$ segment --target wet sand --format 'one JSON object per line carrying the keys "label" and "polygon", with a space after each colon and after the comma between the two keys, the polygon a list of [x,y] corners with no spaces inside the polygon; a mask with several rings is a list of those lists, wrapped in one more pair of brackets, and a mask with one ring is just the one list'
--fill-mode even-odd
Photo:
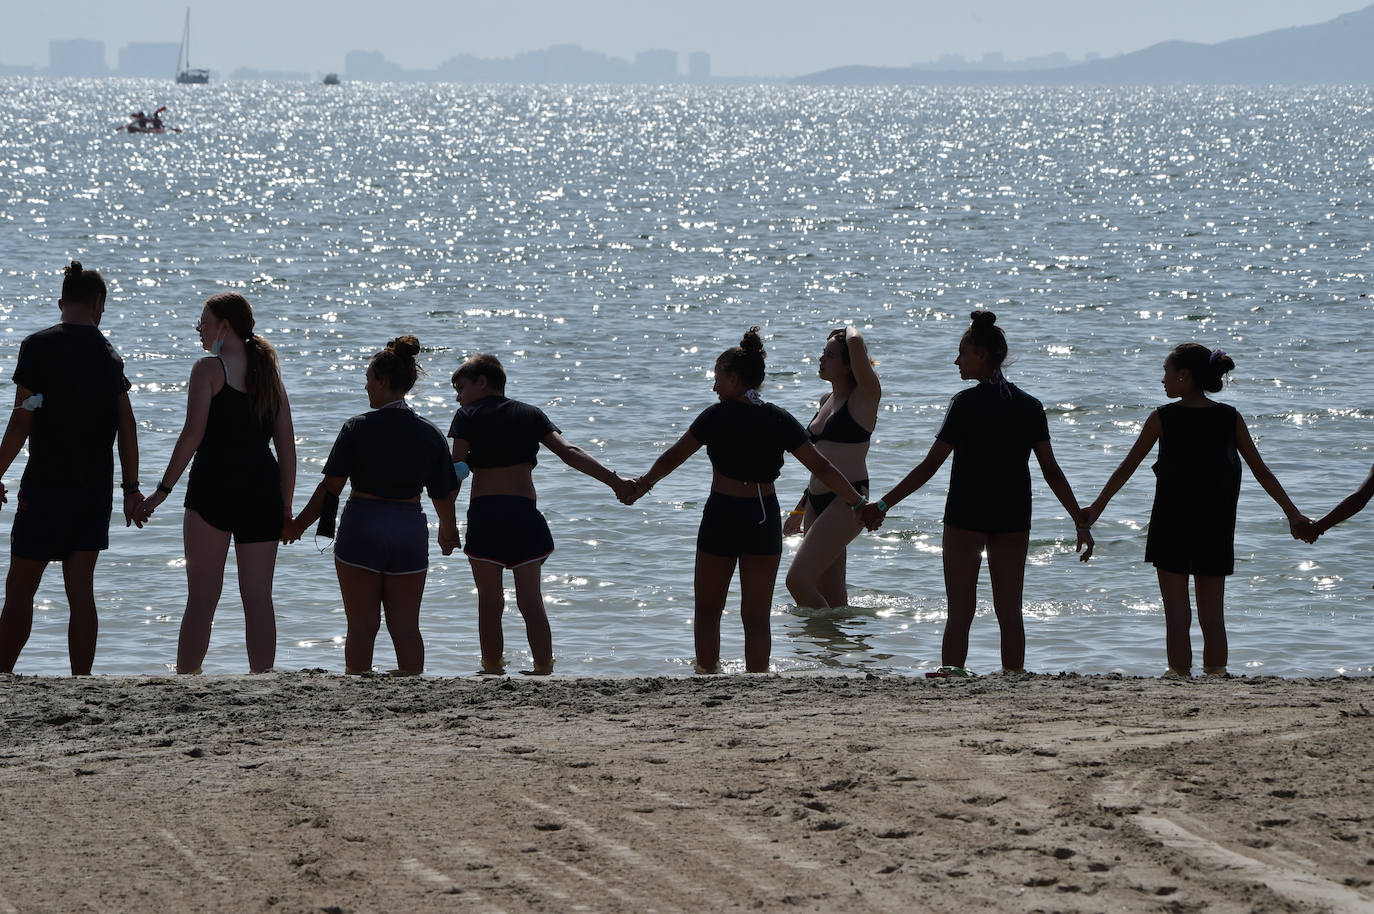
{"label": "wet sand", "polygon": [[253,677],[44,679],[0,676],[0,911],[618,911],[1367,911],[1374,910],[1374,680],[1242,679],[1184,682],[1108,677],[998,676],[958,683],[892,678],[747,677],[583,680],[346,678],[320,672]]}

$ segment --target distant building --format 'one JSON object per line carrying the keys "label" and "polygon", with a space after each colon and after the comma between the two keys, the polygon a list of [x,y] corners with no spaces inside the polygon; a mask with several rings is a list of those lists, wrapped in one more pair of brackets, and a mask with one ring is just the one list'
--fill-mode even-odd
{"label": "distant building", "polygon": [[648,50],[635,55],[635,78],[639,81],[653,84],[674,82],[678,81],[678,55],[676,51],[666,50]]}
{"label": "distant building", "polygon": [[710,79],[710,54],[701,50],[688,54],[688,76],[691,81],[699,83],[706,82]]}
{"label": "distant building", "polygon": [[54,76],[93,77],[108,76],[110,72],[106,61],[104,42],[84,39],[75,39],[64,41],[51,41],[48,74]]}
{"label": "distant building", "polygon": [[387,82],[388,81],[402,81],[411,78],[401,66],[386,60],[381,52],[355,50],[348,52],[345,58],[345,72],[348,78],[355,80]]}
{"label": "distant building", "polygon": [[179,47],[178,43],[134,42],[119,50],[117,71],[119,76],[130,77],[169,77],[175,75],[178,61]]}

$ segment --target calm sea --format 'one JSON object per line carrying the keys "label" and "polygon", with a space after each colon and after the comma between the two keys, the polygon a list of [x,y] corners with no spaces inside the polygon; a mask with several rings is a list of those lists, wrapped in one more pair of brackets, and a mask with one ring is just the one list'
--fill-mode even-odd
{"label": "calm sea", "polygon": [[[308,497],[340,423],[366,407],[362,376],[369,355],[399,332],[420,337],[428,371],[411,402],[445,430],[455,407],[446,378],[466,353],[493,351],[508,366],[512,395],[543,407],[570,438],[622,473],[639,474],[710,402],[713,358],[753,323],[765,328],[770,370],[765,396],[806,420],[823,390],[815,365],[828,328],[852,322],[867,334],[886,392],[869,466],[880,493],[923,456],[960,381],[952,359],[972,307],[995,309],[1012,345],[1011,378],[1046,404],[1055,449],[1081,501],[1091,500],[1162,398],[1160,363],[1171,346],[1190,339],[1227,349],[1239,366],[1221,397],[1245,415],[1261,452],[1302,509],[1317,517],[1359,484],[1371,465],[1371,243],[1374,213],[1374,94],[1367,90],[911,90],[528,88],[227,83],[187,88],[154,81],[6,80],[0,123],[0,359],[6,384],[22,337],[55,321],[61,267],[75,256],[113,283],[103,328],[127,361],[146,483],[157,480],[180,429],[201,301],[221,289],[242,291],[281,357],[302,456],[296,504]],[[678,675],[690,672],[693,546],[711,472],[703,452],[632,508],[546,455],[535,477],[558,547],[543,577],[561,674]],[[1357,517],[1313,546],[1291,540],[1281,513],[1246,473],[1227,602],[1232,672],[1289,676],[1367,674],[1374,663],[1373,514]],[[1155,574],[1141,559],[1154,481],[1146,463],[1098,524],[1098,556],[1085,567],[1073,556],[1072,525],[1037,474],[1026,609],[1031,670],[1157,674],[1164,669],[1163,623]],[[944,606],[939,547],[947,469],[850,549],[851,607],[824,613],[797,611],[779,583],[773,613],[774,669],[919,674],[938,665]],[[97,673],[154,674],[170,669],[185,592],[179,491],[146,530],[115,528],[97,573],[102,625]],[[280,669],[341,668],[344,620],[331,558],[306,542],[281,549],[277,587]],[[475,595],[466,561],[434,550],[422,617],[431,674],[468,674],[477,668]],[[56,569],[46,578],[21,673],[66,673],[65,601]],[[247,670],[232,567],[205,671]],[[968,664],[979,672],[997,669],[997,632],[985,581]],[[129,111],[167,105],[180,134],[135,137],[116,131]],[[513,669],[529,664],[513,596],[506,634]],[[723,623],[726,668],[743,666],[737,615]],[[801,493],[807,474],[791,461],[778,485],[785,505]],[[394,661],[383,634],[376,665]],[[16,489],[23,458],[4,477]]]}

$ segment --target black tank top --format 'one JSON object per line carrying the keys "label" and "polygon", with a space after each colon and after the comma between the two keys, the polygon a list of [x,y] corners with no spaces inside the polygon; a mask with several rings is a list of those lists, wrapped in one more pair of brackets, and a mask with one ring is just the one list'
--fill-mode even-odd
{"label": "black tank top", "polygon": [[249,465],[272,459],[268,446],[272,438],[276,417],[264,418],[255,412],[250,396],[244,391],[233,388],[228,382],[226,368],[224,385],[211,399],[204,435],[196,454],[196,461],[226,467]]}

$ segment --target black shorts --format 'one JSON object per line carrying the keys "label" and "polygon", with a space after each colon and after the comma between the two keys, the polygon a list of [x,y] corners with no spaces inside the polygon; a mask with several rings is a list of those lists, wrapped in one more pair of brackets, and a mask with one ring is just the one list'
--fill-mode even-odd
{"label": "black shorts", "polygon": [[781,555],[783,539],[779,505],[775,495],[744,497],[729,496],[712,492],[704,508],[696,545],[697,551],[712,555],[734,557],[742,555]]}
{"label": "black shorts", "polygon": [[402,575],[426,572],[428,565],[428,529],[426,517],[418,502],[395,502],[351,497],[345,505],[339,524],[334,546],[334,557],[337,562],[382,574]]}
{"label": "black shorts", "polygon": [[17,495],[17,506],[12,528],[11,551],[14,557],[38,561],[60,561],[79,551],[100,551],[108,548],[108,531],[112,513],[112,496],[109,491],[95,492],[86,489],[21,487]]}
{"label": "black shorts", "polygon": [[542,561],[554,551],[554,543],[549,527],[533,500],[521,496],[489,495],[471,499],[467,513],[468,526],[464,551],[471,560],[488,562],[510,569]]}
{"label": "black shorts", "polygon": [[219,530],[229,532],[237,543],[269,542],[280,539],[284,522],[284,511],[279,473],[275,461],[235,473],[232,480],[203,461],[192,465],[183,507],[195,511],[209,524]]}

